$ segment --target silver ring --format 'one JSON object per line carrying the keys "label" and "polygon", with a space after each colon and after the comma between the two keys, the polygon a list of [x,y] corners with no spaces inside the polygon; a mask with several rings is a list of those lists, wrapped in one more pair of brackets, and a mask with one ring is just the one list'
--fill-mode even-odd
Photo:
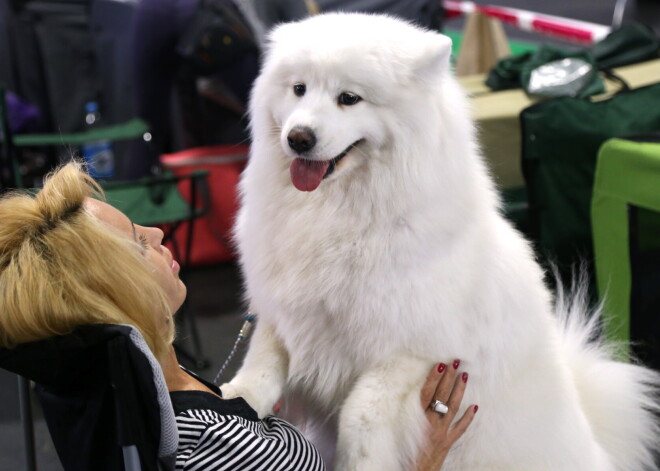
{"label": "silver ring", "polygon": [[445,415],[448,411],[449,410],[448,406],[444,403],[438,400],[434,400],[431,407],[434,411],[441,415]]}

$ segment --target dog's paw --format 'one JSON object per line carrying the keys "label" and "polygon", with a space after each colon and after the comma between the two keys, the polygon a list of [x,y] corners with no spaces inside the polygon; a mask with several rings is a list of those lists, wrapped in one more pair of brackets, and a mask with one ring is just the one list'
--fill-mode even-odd
{"label": "dog's paw", "polygon": [[223,384],[220,388],[224,399],[230,399],[238,397],[242,397],[257,413],[260,418],[262,418],[272,413],[272,404],[265,403],[266,401],[251,393],[249,389],[241,386],[232,381],[232,382]]}
{"label": "dog's paw", "polygon": [[230,399],[238,397],[241,397],[241,395],[236,388],[229,383],[225,383],[220,387],[223,399]]}

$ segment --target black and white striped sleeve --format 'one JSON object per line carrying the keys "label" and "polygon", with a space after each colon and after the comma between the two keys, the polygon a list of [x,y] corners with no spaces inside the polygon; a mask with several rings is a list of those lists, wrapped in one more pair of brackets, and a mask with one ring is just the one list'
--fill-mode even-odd
{"label": "black and white striped sleeve", "polygon": [[325,470],[321,457],[312,444],[305,439],[299,431],[285,421],[272,416],[260,421],[254,421],[232,415],[223,415],[213,410],[197,409],[190,409],[176,416],[179,433],[179,445],[176,464],[176,470],[205,471],[317,471]]}

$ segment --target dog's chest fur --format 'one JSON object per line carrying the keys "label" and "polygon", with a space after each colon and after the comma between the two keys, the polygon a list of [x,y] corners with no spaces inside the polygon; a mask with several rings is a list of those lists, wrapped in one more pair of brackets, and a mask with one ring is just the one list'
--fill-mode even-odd
{"label": "dog's chest fur", "polygon": [[[376,363],[394,355],[409,354],[422,357],[439,358],[461,352],[466,359],[465,346],[454,345],[457,332],[475,330],[454,313],[471,308],[460,305],[464,300],[452,279],[467,282],[468,278],[460,275],[457,267],[467,268],[468,259],[444,241],[441,233],[425,235],[417,220],[428,220],[424,215],[412,215],[388,205],[382,210],[355,213],[337,204],[324,204],[316,194],[303,203],[299,197],[292,207],[273,206],[247,201],[239,217],[238,234],[249,295],[255,309],[275,326],[290,355],[289,380],[293,386],[301,385],[324,402],[343,397],[353,380]],[[444,271],[448,281],[446,286],[436,283]],[[452,339],[444,333],[453,332]]]}

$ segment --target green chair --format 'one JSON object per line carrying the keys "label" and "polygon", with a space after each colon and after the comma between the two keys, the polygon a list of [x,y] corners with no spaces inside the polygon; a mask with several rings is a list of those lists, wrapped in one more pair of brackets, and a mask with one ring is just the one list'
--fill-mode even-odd
{"label": "green chair", "polygon": [[[208,171],[198,170],[189,174],[178,176],[168,173],[155,177],[148,177],[132,181],[114,181],[106,182],[102,185],[105,193],[107,202],[127,215],[134,223],[144,226],[158,226],[165,232],[163,243],[170,242],[173,254],[181,266],[180,277],[185,281],[190,263],[195,221],[207,213],[211,206],[207,183]],[[178,339],[184,339],[190,334],[194,351],[190,352],[181,345],[179,340],[175,345],[177,351],[197,368],[202,369],[208,366],[209,362],[204,355],[194,315],[195,311],[187,299],[176,319],[184,331],[179,333]],[[185,237],[177,237],[178,233],[185,229]],[[179,247],[179,240],[183,240],[184,247]],[[181,188],[188,197],[183,199]]]}
{"label": "green chair", "polygon": [[25,188],[24,181],[21,170],[21,151],[33,147],[79,146],[86,142],[92,142],[102,140],[106,140],[111,142],[142,138],[148,130],[147,124],[140,119],[135,118],[123,123],[101,127],[82,132],[72,133],[55,133],[21,134],[13,135],[9,123],[9,116],[4,85],[0,84],[0,164],[2,171],[2,189],[13,188]]}
{"label": "green chair", "polygon": [[[161,226],[165,232],[165,242],[171,241],[185,265],[189,262],[190,247],[192,240],[193,221],[202,216],[209,210],[210,203],[206,181],[208,172],[204,170],[198,170],[189,174],[177,176],[168,172],[160,176],[148,177],[130,181],[109,181],[102,184],[106,196],[107,202],[129,216],[133,222],[145,226]],[[189,223],[187,226],[186,249],[181,253],[172,235],[185,223]],[[179,185],[185,186],[185,193],[189,195],[189,199],[184,199],[180,190]]]}
{"label": "green chair", "polygon": [[[186,276],[189,265],[195,220],[205,214],[211,208],[206,181],[207,171],[197,171],[187,175],[177,176],[167,174],[130,181],[115,181],[101,182],[108,202],[123,212],[134,222],[140,225],[161,227],[165,233],[164,243],[170,242],[175,256],[181,265],[181,277]],[[83,132],[62,134],[58,133],[12,135],[8,120],[8,114],[4,87],[0,83],[0,158],[2,181],[1,189],[24,188],[20,165],[20,154],[22,149],[33,147],[78,146],[86,142],[102,140],[115,141],[143,138],[148,129],[146,122],[136,118],[123,123],[98,128]],[[189,332],[192,339],[194,351],[190,353],[178,345],[180,353],[199,368],[207,366],[209,361],[204,357],[193,311],[186,305],[176,320]],[[187,237],[181,237],[186,246],[179,248],[175,234],[185,229]],[[178,189],[182,187],[188,198],[184,198]],[[180,335],[181,340],[187,335]]]}
{"label": "green chair", "polygon": [[638,140],[613,139],[606,141],[599,151],[591,209],[596,272],[599,293],[604,302],[607,335],[614,340],[632,343],[633,353],[651,366],[660,367],[660,252],[660,134]]}

